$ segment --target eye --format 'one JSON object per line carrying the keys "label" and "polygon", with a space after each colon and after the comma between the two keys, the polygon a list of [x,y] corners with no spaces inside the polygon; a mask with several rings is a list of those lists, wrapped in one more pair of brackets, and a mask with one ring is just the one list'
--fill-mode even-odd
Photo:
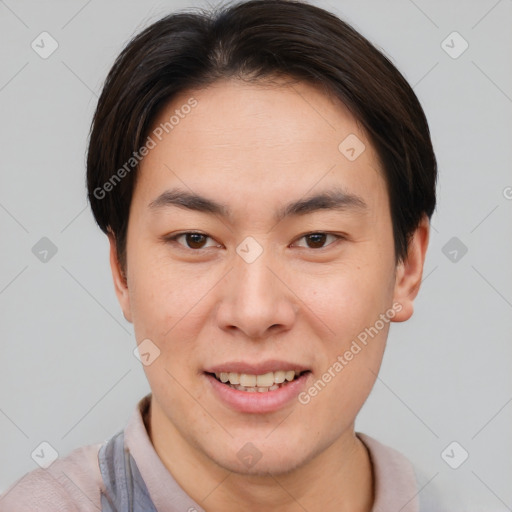
{"label": "eye", "polygon": [[[173,241],[178,243],[186,248],[196,250],[200,250],[205,248],[210,247],[216,246],[215,242],[214,244],[209,246],[206,245],[206,241],[209,239],[213,241],[209,236],[202,233],[196,232],[184,232],[165,239],[168,241]],[[181,239],[183,239],[184,243],[180,242]]]}
{"label": "eye", "polygon": [[343,239],[343,237],[339,235],[336,235],[328,233],[318,232],[314,233],[310,233],[302,236],[299,240],[306,239],[306,248],[316,249],[320,249],[325,247],[326,242],[330,237],[332,241],[326,245],[331,245],[335,241],[339,239]]}

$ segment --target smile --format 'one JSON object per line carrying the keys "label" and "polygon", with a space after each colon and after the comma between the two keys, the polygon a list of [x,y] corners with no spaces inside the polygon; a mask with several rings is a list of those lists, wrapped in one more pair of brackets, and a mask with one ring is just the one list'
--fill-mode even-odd
{"label": "smile", "polygon": [[[298,398],[299,394],[305,390],[312,375],[311,371],[299,365],[283,364],[281,365],[275,362],[268,362],[260,365],[232,364],[224,365],[209,369],[203,373],[206,378],[215,399],[230,409],[243,413],[263,414],[275,412],[285,407],[289,407],[299,403]],[[268,371],[272,368],[287,368],[274,371]]]}
{"label": "smile", "polygon": [[234,389],[246,392],[257,392],[264,393],[276,390],[286,385],[300,376],[303,372],[299,370],[278,370],[280,371],[270,372],[258,375],[232,372],[217,372],[214,374],[216,379]]}

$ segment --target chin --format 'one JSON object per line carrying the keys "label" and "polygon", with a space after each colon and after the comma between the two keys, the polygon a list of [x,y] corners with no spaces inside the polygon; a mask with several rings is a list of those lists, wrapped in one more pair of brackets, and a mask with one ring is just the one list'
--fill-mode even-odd
{"label": "chin", "polygon": [[[248,440],[239,441],[237,440],[230,443],[229,449],[211,453],[208,454],[213,461],[224,469],[239,475],[252,476],[267,476],[271,474],[275,476],[290,473],[304,464],[314,456],[309,452],[303,443],[289,443],[285,443],[276,438],[273,443],[264,438],[260,441],[256,440],[252,441]],[[233,450],[233,446],[240,446],[240,448]]]}

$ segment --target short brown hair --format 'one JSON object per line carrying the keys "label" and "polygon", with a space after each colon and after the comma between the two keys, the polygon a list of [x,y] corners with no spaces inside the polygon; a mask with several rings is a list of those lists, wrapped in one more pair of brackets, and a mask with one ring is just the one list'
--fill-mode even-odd
{"label": "short brown hair", "polygon": [[[102,230],[115,234],[119,260],[124,268],[129,209],[139,167],[133,156],[143,145],[156,116],[175,95],[188,89],[203,88],[220,79],[234,77],[253,82],[281,75],[305,81],[340,99],[363,126],[381,161],[389,195],[396,262],[406,258],[410,238],[424,215],[431,217],[436,203],[437,166],[426,117],[414,92],[397,68],[364,37],[332,13],[302,1],[290,0],[251,0],[210,10],[182,11],[170,15],[151,25],[130,41],[115,62],[107,78],[92,122],[87,160],[87,176],[88,196],[95,219]],[[133,165],[127,168],[126,163],[131,159]]]}

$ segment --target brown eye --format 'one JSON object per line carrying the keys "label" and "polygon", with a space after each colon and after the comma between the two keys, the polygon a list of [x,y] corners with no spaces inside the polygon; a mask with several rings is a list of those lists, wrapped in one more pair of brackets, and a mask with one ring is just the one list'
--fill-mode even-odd
{"label": "brown eye", "polygon": [[[165,239],[168,241],[175,242],[177,243],[186,249],[199,250],[206,248],[215,246],[214,240],[207,235],[201,233],[195,232],[184,232]],[[209,246],[207,244],[210,239],[211,242]]]}
{"label": "brown eye", "polygon": [[332,239],[327,245],[331,245],[335,240],[343,238],[342,236],[330,234],[330,233],[317,232],[304,235],[299,240],[306,239],[306,246],[302,245],[300,246],[312,249],[320,249],[324,248],[327,240]]}
{"label": "brown eye", "polygon": [[203,247],[206,242],[207,237],[206,236],[199,233],[189,233],[184,235],[185,237],[186,242],[188,246],[189,247],[193,249],[199,249],[203,248]]}
{"label": "brown eye", "polygon": [[313,233],[315,234],[306,235],[305,237],[308,241],[308,246],[311,248],[319,248],[323,246],[327,237],[328,236],[324,233]]}

